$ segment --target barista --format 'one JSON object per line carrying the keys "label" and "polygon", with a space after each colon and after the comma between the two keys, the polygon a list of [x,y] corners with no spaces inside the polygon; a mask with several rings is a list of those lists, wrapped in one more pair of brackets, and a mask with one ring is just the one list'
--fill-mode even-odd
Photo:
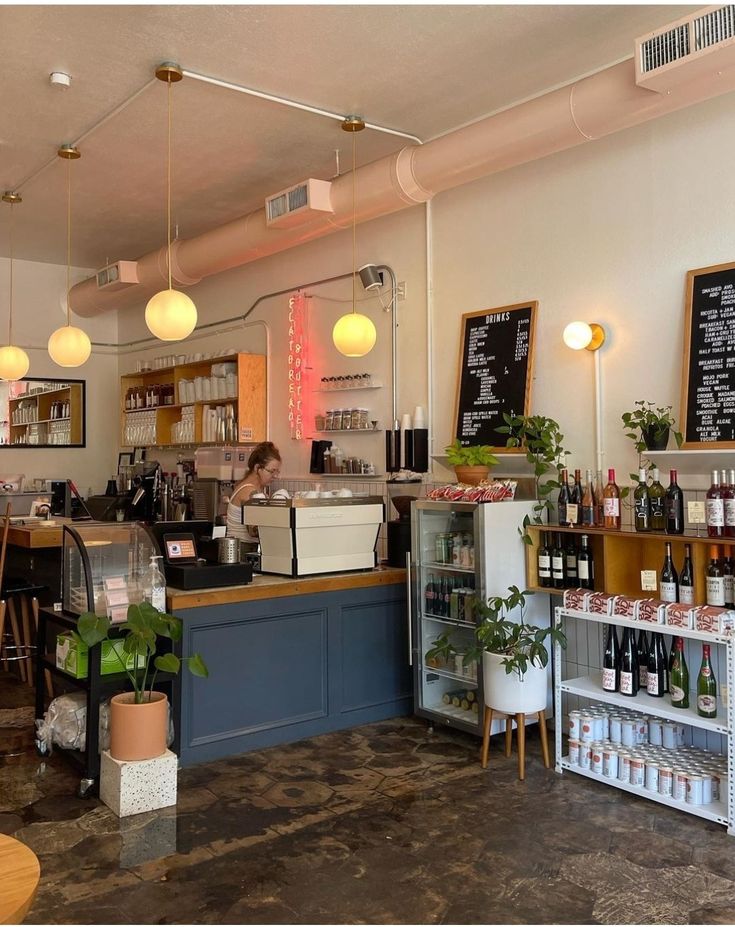
{"label": "barista", "polygon": [[247,540],[257,537],[257,529],[249,527],[243,523],[242,505],[255,493],[263,493],[272,480],[280,475],[281,457],[279,451],[272,442],[262,442],[255,447],[248,460],[248,470],[243,480],[237,484],[229,500],[227,508],[227,536]]}

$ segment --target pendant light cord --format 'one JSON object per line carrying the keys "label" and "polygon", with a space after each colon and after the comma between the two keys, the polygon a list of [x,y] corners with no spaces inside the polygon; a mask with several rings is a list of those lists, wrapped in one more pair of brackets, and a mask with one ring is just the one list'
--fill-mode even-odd
{"label": "pendant light cord", "polygon": [[13,294],[13,274],[14,252],[13,225],[13,208],[14,204],[10,202],[10,225],[9,240],[10,262],[10,291],[9,296],[10,300],[9,307],[8,340],[8,345],[12,345],[12,325],[13,303],[14,299]]}
{"label": "pendant light cord", "polygon": [[167,153],[167,258],[168,280],[168,289],[172,290],[171,257],[171,147],[172,125],[172,85],[170,75],[167,82],[168,90],[168,130]]}
{"label": "pendant light cord", "polygon": [[353,266],[352,279],[352,300],[353,304],[352,309],[354,315],[356,312],[356,132],[353,131],[352,136],[352,206],[353,212],[352,245],[352,262]]}
{"label": "pendant light cord", "polygon": [[66,276],[67,326],[71,326],[70,287],[71,246],[71,160],[67,159],[67,261]]}

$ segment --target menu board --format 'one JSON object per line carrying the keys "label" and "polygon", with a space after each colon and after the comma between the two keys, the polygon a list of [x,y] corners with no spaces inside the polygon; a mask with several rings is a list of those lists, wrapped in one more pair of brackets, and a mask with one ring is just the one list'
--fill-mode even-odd
{"label": "menu board", "polygon": [[530,406],[530,395],[537,301],[529,302],[464,314],[462,318],[462,332],[456,402],[455,435],[463,446],[486,445],[505,450],[505,437],[494,430],[504,424],[502,417],[503,413],[528,415]]}
{"label": "menu board", "polygon": [[685,448],[735,448],[735,262],[690,271],[687,275],[687,289],[682,387],[681,424]]}

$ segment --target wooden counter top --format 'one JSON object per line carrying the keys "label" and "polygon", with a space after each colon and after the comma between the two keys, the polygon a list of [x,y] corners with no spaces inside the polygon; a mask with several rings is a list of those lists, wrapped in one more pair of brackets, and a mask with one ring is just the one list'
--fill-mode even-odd
{"label": "wooden counter top", "polygon": [[167,587],[167,610],[175,615],[178,609],[184,609],[227,604],[290,596],[305,595],[316,593],[406,583],[406,569],[386,566],[367,571],[320,575],[295,578],[271,575],[255,574],[252,584],[211,589],[185,591]]}
{"label": "wooden counter top", "polygon": [[8,543],[15,546],[29,549],[62,547],[62,529],[64,524],[73,524],[74,522],[70,519],[54,516],[52,525],[46,525],[43,521],[30,523],[25,525],[11,524],[8,533]]}

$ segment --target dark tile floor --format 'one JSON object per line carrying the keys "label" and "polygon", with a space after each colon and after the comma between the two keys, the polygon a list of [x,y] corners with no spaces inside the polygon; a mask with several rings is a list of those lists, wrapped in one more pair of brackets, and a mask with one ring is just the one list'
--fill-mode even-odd
{"label": "dark tile floor", "polygon": [[[180,771],[178,807],[119,820],[100,802],[75,798],[77,776],[57,753],[42,767],[32,751],[0,767],[0,830],[26,842],[40,857],[43,878],[28,923],[389,923],[488,924],[557,923],[735,923],[735,844],[723,828],[568,774],[560,776],[543,768],[536,733],[530,735],[526,783],[517,781],[515,760],[506,760],[494,738],[488,771],[480,770],[476,740],[443,730],[428,735],[425,722],[398,719]],[[8,706],[7,687],[0,687],[0,706]]]}

